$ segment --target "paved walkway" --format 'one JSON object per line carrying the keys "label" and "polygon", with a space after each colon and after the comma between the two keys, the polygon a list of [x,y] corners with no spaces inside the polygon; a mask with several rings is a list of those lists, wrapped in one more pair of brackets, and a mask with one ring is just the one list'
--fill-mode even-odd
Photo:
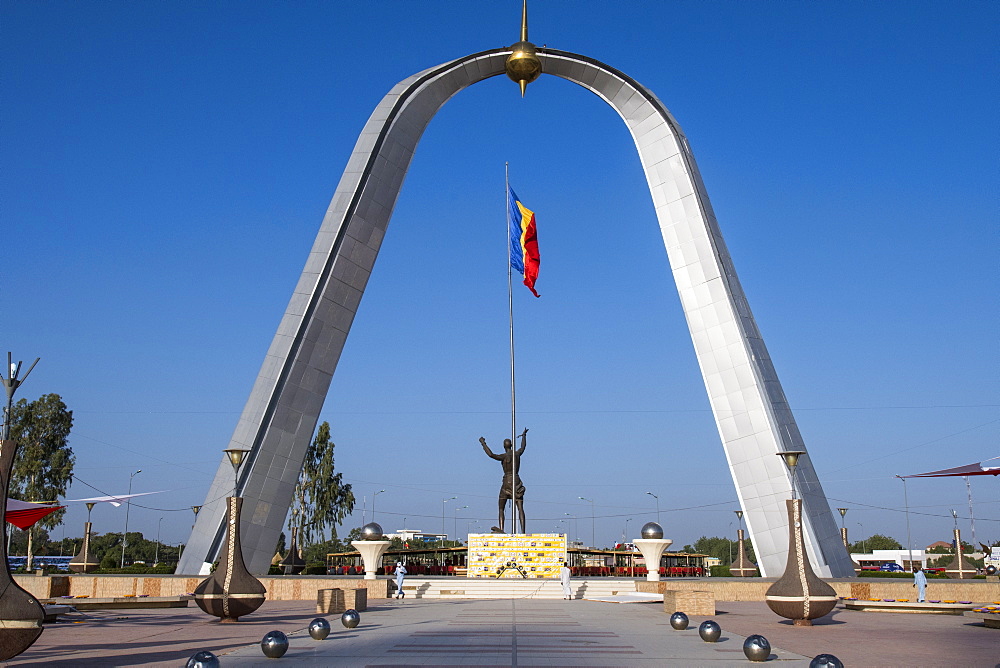
{"label": "paved walkway", "polygon": [[[290,637],[290,648],[284,658],[292,660],[295,666],[395,666],[556,667],[621,666],[650,668],[671,663],[680,666],[714,666],[723,667],[751,665],[742,652],[743,637],[724,631],[719,643],[704,643],[698,635],[697,624],[682,632],[671,630],[661,604],[615,604],[581,601],[522,599],[496,600],[403,600],[382,612],[370,611],[362,614],[362,625],[353,630],[337,629],[325,641],[316,642],[303,632]],[[224,656],[226,666],[274,666],[275,662],[264,658],[259,647],[248,647]],[[808,667],[809,659],[778,649],[773,651],[771,663]]]}
{"label": "paved walkway", "polygon": [[[793,627],[776,616],[762,603],[719,602],[716,619],[724,631],[718,644],[702,643],[696,629],[703,617],[692,617],[692,626],[684,632],[672,631],[661,605],[600,603],[580,600],[377,600],[372,603],[357,629],[344,629],[336,616],[329,617],[334,630],[325,641],[313,641],[303,629],[315,615],[312,602],[270,602],[238,624],[223,625],[209,619],[198,608],[92,612],[84,622],[49,625],[35,646],[5,666],[181,666],[197,650],[208,649],[219,655],[223,666],[453,666],[646,667],[667,665],[723,667],[755,665],[745,659],[741,648],[745,636],[759,632],[772,642],[771,665],[807,667],[811,657],[823,652],[834,653],[849,666],[999,666],[1000,631],[985,628],[964,617],[856,612],[839,609],[812,628]],[[290,635],[291,647],[282,660],[265,659],[258,642],[267,631],[278,629]]]}

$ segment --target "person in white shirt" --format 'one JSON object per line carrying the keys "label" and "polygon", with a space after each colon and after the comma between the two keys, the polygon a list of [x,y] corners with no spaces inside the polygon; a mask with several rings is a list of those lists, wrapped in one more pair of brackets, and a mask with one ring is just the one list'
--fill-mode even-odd
{"label": "person in white shirt", "polygon": [[397,593],[395,598],[405,598],[405,593],[403,590],[403,585],[404,577],[407,571],[401,561],[397,561],[395,569]]}
{"label": "person in white shirt", "polygon": [[925,602],[925,593],[927,582],[926,574],[919,566],[914,575],[914,586],[917,587],[918,593],[918,602]]}
{"label": "person in white shirt", "polygon": [[563,596],[564,600],[571,600],[573,597],[570,581],[571,575],[571,571],[568,566],[568,562],[564,562],[560,570],[560,579],[563,590]]}

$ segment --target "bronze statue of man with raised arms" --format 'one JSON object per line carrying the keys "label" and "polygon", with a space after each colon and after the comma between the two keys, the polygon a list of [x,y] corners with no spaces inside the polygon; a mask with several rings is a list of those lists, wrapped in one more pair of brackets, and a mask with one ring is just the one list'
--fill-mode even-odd
{"label": "bronze statue of man with raised arms", "polygon": [[[504,475],[498,498],[499,512],[499,528],[502,533],[505,529],[505,511],[507,500],[512,498],[512,494],[517,517],[520,519],[521,533],[526,533],[525,526],[525,518],[523,510],[523,497],[525,489],[519,477],[520,457],[526,448],[526,435],[528,430],[526,427],[520,436],[522,445],[515,451],[511,439],[505,439],[503,443],[504,449],[503,454],[494,454],[488,446],[484,437],[480,437],[479,441],[488,456],[502,463]],[[514,528],[516,532],[516,523]]]}

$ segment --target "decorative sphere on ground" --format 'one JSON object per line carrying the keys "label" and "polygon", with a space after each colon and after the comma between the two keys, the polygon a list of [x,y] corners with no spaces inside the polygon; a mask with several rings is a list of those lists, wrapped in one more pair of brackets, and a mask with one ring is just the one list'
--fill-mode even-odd
{"label": "decorative sphere on ground", "polygon": [[641,528],[641,535],[643,539],[662,539],[664,534],[662,526],[655,522],[648,522]]}
{"label": "decorative sphere on ground", "polygon": [[997,567],[991,564],[985,567],[985,574],[989,576],[996,575],[998,571]]}
{"label": "decorative sphere on ground", "polygon": [[830,654],[819,654],[810,663],[810,668],[844,668],[844,664],[836,657]]}
{"label": "decorative sphere on ground", "polygon": [[372,522],[363,526],[361,530],[361,540],[382,540],[384,535],[382,527],[378,523]]}
{"label": "decorative sphere on ground", "polygon": [[763,635],[755,634],[746,638],[743,647],[743,652],[748,659],[753,662],[765,662],[771,654],[771,647],[769,642]]}
{"label": "decorative sphere on ground", "polygon": [[285,654],[289,646],[289,642],[287,637],[283,632],[275,630],[268,633],[264,636],[261,642],[261,649],[265,656],[269,658],[280,658]]}
{"label": "decorative sphere on ground", "polygon": [[190,657],[186,664],[186,668],[220,668],[220,663],[216,655],[209,651],[199,651]]}
{"label": "decorative sphere on ground", "polygon": [[341,621],[344,627],[350,629],[356,628],[359,625],[361,617],[357,610],[353,609],[348,609],[341,615]]}
{"label": "decorative sphere on ground", "polygon": [[674,630],[683,630],[687,629],[689,622],[688,616],[684,613],[679,611],[672,614],[669,619],[670,624]]}
{"label": "decorative sphere on ground", "polygon": [[699,634],[702,640],[709,643],[716,643],[721,635],[721,627],[714,620],[705,620],[699,627]]}
{"label": "decorative sphere on ground", "polygon": [[331,631],[331,627],[328,621],[324,618],[316,618],[309,624],[308,631],[310,636],[315,640],[323,640],[328,636]]}

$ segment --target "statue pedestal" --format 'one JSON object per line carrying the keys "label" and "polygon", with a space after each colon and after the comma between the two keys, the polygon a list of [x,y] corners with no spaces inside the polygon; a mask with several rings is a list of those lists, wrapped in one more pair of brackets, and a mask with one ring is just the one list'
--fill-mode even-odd
{"label": "statue pedestal", "polygon": [[375,580],[377,571],[383,555],[387,550],[391,542],[383,540],[381,541],[352,541],[351,545],[355,547],[360,552],[364,565],[365,571],[364,580]]}
{"label": "statue pedestal", "polygon": [[647,572],[647,581],[660,581],[659,568],[660,558],[665,550],[674,542],[670,539],[635,539],[631,542],[639,549],[643,556],[646,564]]}

